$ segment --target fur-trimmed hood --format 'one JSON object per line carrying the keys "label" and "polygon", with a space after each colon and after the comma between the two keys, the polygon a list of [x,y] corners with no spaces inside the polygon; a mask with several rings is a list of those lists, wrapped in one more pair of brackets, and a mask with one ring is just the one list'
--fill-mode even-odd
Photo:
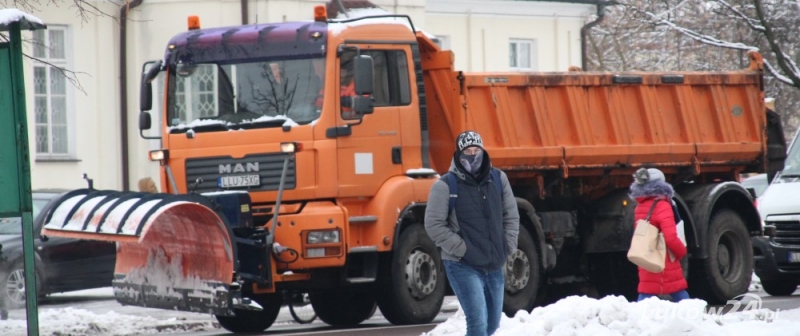
{"label": "fur-trimmed hood", "polygon": [[631,198],[637,199],[655,197],[672,198],[674,194],[674,190],[672,186],[666,182],[660,181],[652,181],[644,184],[640,184],[636,182],[632,183],[630,190],[630,194]]}

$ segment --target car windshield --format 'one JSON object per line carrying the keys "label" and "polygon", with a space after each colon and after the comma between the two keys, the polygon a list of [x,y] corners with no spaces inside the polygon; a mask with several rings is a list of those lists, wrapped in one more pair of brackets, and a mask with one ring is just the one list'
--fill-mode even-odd
{"label": "car windshield", "polygon": [[168,120],[171,133],[181,133],[191,129],[195,131],[207,131],[269,127],[277,127],[287,124],[307,124],[318,118],[321,111],[322,91],[325,74],[324,58],[307,58],[305,59],[290,59],[262,60],[255,62],[223,63],[178,64],[174,66],[174,73],[169,84],[169,97]]}
{"label": "car windshield", "polygon": [[[17,234],[21,234],[22,232],[21,221],[19,217],[13,217],[9,218],[0,218],[0,235]],[[41,199],[33,198],[32,203],[32,219],[34,219],[38,216],[41,211],[49,201],[48,199]]]}
{"label": "car windshield", "polygon": [[784,169],[781,174],[782,177],[790,178],[789,177],[795,178],[800,177],[800,143],[798,143],[798,138],[796,135],[790,148],[787,156],[785,165]]}

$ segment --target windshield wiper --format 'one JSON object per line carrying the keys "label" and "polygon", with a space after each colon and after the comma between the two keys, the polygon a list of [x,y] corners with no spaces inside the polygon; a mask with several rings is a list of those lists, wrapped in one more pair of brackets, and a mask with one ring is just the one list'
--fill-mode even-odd
{"label": "windshield wiper", "polygon": [[221,123],[216,123],[212,124],[197,125],[189,127],[178,128],[174,128],[170,130],[171,134],[181,133],[185,133],[190,130],[199,131],[223,131],[229,129],[228,125]]}
{"label": "windshield wiper", "polygon": [[794,174],[783,174],[779,176],[782,178],[800,178],[800,174],[796,173]]}
{"label": "windshield wiper", "polygon": [[250,129],[268,127],[275,127],[282,126],[288,119],[269,119],[271,120],[251,121],[245,122],[233,125],[231,125],[231,128],[238,129]]}

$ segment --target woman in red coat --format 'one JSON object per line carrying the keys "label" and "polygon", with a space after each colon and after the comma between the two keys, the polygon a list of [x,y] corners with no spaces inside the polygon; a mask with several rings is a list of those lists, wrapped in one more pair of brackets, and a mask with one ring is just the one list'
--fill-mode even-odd
{"label": "woman in red coat", "polygon": [[666,257],[664,270],[659,273],[652,273],[639,267],[639,283],[638,287],[639,301],[657,295],[669,294],[674,302],[689,298],[686,290],[688,286],[684,277],[680,261],[688,252],[678,236],[676,229],[676,225],[671,201],[674,191],[671,185],[665,182],[665,176],[660,170],[653,168],[641,168],[633,175],[635,180],[630,189],[630,195],[638,204],[635,210],[634,226],[638,220],[646,218],[654,202],[657,202],[650,218],[650,223],[662,232],[669,252]]}

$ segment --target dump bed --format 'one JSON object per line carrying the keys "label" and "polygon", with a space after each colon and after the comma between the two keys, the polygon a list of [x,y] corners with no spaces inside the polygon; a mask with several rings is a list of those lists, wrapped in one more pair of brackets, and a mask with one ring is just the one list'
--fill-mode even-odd
{"label": "dump bed", "polygon": [[601,170],[609,174],[630,172],[613,168],[637,167],[646,164],[664,167],[691,167],[708,171],[761,171],[765,169],[766,135],[766,121],[762,83],[762,60],[757,53],[750,54],[751,64],[748,69],[728,72],[644,73],[623,73],[619,74],[575,71],[556,73],[477,73],[467,74],[453,70],[453,53],[440,50],[421,35],[419,39],[427,96],[432,165],[440,173],[449,167],[456,135],[466,129],[476,130],[482,135],[493,164],[508,171],[528,171],[559,170],[573,174]]}

